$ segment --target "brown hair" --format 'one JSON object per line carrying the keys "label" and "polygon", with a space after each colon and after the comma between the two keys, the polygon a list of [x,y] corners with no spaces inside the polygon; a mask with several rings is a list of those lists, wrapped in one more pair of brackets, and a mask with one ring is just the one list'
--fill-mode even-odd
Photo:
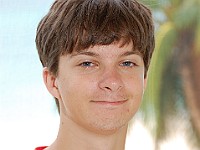
{"label": "brown hair", "polygon": [[72,53],[74,50],[79,51],[90,47],[96,45],[108,45],[114,42],[122,41],[122,45],[127,44],[132,41],[135,49],[139,50],[143,57],[145,68],[145,77],[147,72],[154,47],[154,28],[153,24],[151,11],[147,7],[140,3],[135,0],[56,0],[53,4],[48,13],[40,22],[37,29],[36,44],[42,65],[46,67],[55,75],[57,75],[59,58],[61,55],[68,54]]}

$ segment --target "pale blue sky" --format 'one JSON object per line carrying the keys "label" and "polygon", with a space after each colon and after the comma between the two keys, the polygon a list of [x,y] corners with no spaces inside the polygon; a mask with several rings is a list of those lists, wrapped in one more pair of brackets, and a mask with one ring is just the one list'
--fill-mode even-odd
{"label": "pale blue sky", "polygon": [[35,146],[43,145],[47,145],[51,143],[57,131],[58,123],[58,117],[53,98],[48,93],[43,84],[42,77],[42,67],[39,60],[35,46],[35,34],[37,26],[40,20],[48,10],[53,1],[54,0],[0,0],[0,145],[1,149],[8,150],[18,149],[23,150],[34,149]]}

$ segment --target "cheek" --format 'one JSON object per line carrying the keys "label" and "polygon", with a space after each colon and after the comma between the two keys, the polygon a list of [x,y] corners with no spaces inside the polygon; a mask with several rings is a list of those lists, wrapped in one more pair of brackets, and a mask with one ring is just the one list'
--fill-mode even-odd
{"label": "cheek", "polygon": [[78,83],[71,80],[71,82],[63,82],[60,93],[61,95],[61,103],[59,103],[63,106],[60,108],[62,108],[61,112],[67,116],[71,118],[78,113],[82,106],[83,96],[81,93],[82,93],[82,88]]}
{"label": "cheek", "polygon": [[135,76],[127,78],[125,84],[126,82],[125,87],[129,92],[130,92],[135,95],[135,94],[138,95],[142,95],[144,92],[145,85],[144,78],[141,76]]}
{"label": "cheek", "polygon": [[88,99],[91,94],[92,92],[93,94],[96,86],[96,82],[93,80],[89,80],[88,78],[78,77],[73,76],[75,77],[67,78],[62,80],[61,89],[60,93],[63,100],[69,103],[82,103],[80,102]]}
{"label": "cheek", "polygon": [[144,91],[144,83],[142,79],[140,78],[134,78],[134,80],[129,80],[129,82],[127,82],[126,89],[127,92],[128,90],[128,94],[130,99],[129,105],[127,111],[128,114],[129,112],[132,116],[136,113],[140,106],[142,99]]}
{"label": "cheek", "polygon": [[129,78],[129,80],[125,83],[128,83],[124,86],[126,87],[126,91],[128,91],[129,99],[130,97],[129,109],[127,109],[127,112],[131,111],[129,112],[132,114],[133,114],[137,111],[140,106],[142,99],[144,91],[144,79],[139,77],[131,77],[133,78]]}

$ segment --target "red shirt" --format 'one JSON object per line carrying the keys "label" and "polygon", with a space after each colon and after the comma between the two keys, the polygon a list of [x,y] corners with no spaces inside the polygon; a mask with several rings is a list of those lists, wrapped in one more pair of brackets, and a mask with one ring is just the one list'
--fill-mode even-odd
{"label": "red shirt", "polygon": [[36,150],[45,150],[43,149],[47,148],[47,146],[41,146],[43,147],[38,147],[34,149]]}

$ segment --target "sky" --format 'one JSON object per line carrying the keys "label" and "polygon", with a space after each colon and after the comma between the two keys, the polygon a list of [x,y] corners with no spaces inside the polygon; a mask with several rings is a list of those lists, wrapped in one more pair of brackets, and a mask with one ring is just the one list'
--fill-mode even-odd
{"label": "sky", "polygon": [[0,0],[0,147],[5,150],[9,150],[18,149],[22,150],[33,149],[37,146],[50,144],[54,139],[58,130],[59,120],[53,98],[48,93],[43,84],[42,77],[42,67],[38,57],[37,51],[35,45],[35,35],[37,26],[40,20],[48,10],[53,0],[10,0]]}

